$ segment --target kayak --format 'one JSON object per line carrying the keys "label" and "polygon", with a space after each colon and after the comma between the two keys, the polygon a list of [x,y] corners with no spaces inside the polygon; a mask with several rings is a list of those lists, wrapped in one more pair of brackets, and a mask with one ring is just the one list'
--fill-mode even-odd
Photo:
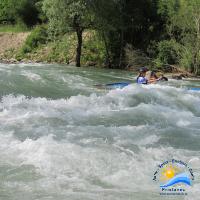
{"label": "kayak", "polygon": [[[111,83],[103,85],[95,85],[98,87],[102,89],[111,89],[109,90],[116,89],[121,89],[131,84],[131,82],[119,82],[115,83]],[[164,77],[161,77],[163,78],[157,81],[158,82],[159,81],[160,82],[164,81],[168,81],[168,78]]]}
{"label": "kayak", "polygon": [[[102,89],[106,89],[110,90],[115,89],[121,89],[131,84],[130,82],[119,82],[115,83],[112,83],[99,85],[95,85],[97,88]],[[190,88],[186,88],[189,90],[194,91],[200,91],[200,87],[194,87]]]}
{"label": "kayak", "polygon": [[131,84],[130,82],[116,82],[118,83],[113,83],[105,84],[95,85],[97,88],[102,89],[106,89],[110,90],[115,89],[121,89]]}
{"label": "kayak", "polygon": [[188,90],[196,91],[200,91],[200,88],[196,88],[194,87],[192,88],[188,88]]}

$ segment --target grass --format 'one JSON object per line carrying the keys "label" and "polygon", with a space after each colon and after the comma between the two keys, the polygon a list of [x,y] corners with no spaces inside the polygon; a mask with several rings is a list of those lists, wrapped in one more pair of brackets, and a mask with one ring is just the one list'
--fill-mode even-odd
{"label": "grass", "polygon": [[0,32],[9,32],[13,33],[26,32],[30,31],[30,29],[24,25],[19,24],[17,25],[0,25]]}

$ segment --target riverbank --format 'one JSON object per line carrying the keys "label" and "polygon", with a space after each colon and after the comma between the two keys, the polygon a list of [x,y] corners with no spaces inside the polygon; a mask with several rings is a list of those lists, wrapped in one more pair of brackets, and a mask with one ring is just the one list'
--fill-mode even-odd
{"label": "riverbank", "polygon": [[[25,63],[51,63],[66,64],[75,65],[76,55],[76,46],[77,41],[75,33],[69,33],[53,40],[49,40],[46,26],[38,26],[28,33],[0,33],[0,43],[2,40],[3,45],[0,49],[0,62],[5,63],[18,63],[22,62]],[[81,57],[82,66],[103,66],[105,52],[104,44],[100,39],[98,34],[94,31],[90,30],[91,31],[85,31],[83,35],[82,58]]]}
{"label": "riverbank", "polygon": [[[16,54],[23,45],[25,42],[27,38],[30,34],[30,32],[13,33],[1,32],[0,35],[0,61],[4,63],[14,63],[18,61],[15,58]],[[12,58],[11,56],[12,53]]]}
{"label": "riverbank", "polygon": [[[11,32],[0,32],[0,41],[1,45],[0,50],[0,63],[9,64],[32,63],[39,63],[50,64],[54,63],[61,64],[75,65],[75,56],[76,40],[76,36],[73,34],[66,36],[55,42],[45,42],[44,44],[40,44],[34,49],[26,53],[24,53],[25,46],[27,39],[31,34],[31,32],[9,33]],[[83,47],[82,58],[83,66],[90,67],[94,67],[103,66],[103,44],[99,41],[95,33],[91,31],[84,34],[84,43]],[[167,65],[163,67],[163,69],[159,72],[167,74],[167,77],[179,80],[186,79],[199,79],[199,77],[192,74],[175,66]],[[141,65],[137,65],[131,66],[123,69],[127,71],[132,71],[136,73]]]}

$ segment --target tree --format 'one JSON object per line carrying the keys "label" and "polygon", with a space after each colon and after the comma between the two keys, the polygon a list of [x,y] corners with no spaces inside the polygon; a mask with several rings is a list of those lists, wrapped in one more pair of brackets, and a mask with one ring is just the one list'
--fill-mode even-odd
{"label": "tree", "polygon": [[49,26],[50,32],[51,32],[55,35],[63,34],[70,31],[75,31],[77,36],[77,40],[76,59],[76,66],[79,67],[81,66],[81,54],[82,50],[83,34],[84,30],[91,27],[92,23],[92,17],[88,11],[87,8],[87,3],[83,0],[76,0],[78,1],[70,0],[44,0],[43,5],[43,9],[46,14],[49,21]]}
{"label": "tree", "polygon": [[188,1],[184,0],[185,1],[182,1],[181,7],[177,17],[177,26],[181,29],[182,35],[181,43],[182,42],[186,48],[191,49],[191,53],[193,57],[191,65],[191,72],[197,74],[200,72],[200,1],[198,0],[192,0]]}
{"label": "tree", "polygon": [[106,66],[111,67],[114,65],[116,66],[118,65],[119,53],[119,37],[118,30],[120,26],[119,21],[119,10],[117,6],[117,1],[113,0],[88,0],[88,4],[89,8],[93,14],[94,16],[94,26],[101,36],[104,42],[106,51]]}
{"label": "tree", "polygon": [[125,51],[125,47],[129,44],[136,48],[146,51],[151,39],[152,40],[158,40],[162,32],[163,28],[162,22],[158,13],[157,12],[157,8],[158,0],[138,0],[134,1],[130,0],[91,0],[90,2],[92,9],[94,13],[97,26],[97,30],[101,33],[105,42],[106,49],[109,66],[124,68],[126,65]]}
{"label": "tree", "polygon": [[189,0],[191,1],[183,0],[171,0],[167,1],[163,0],[160,0],[160,6],[159,11],[167,20],[167,24],[166,29],[170,38],[174,40],[182,46],[182,50],[180,53],[180,64],[184,65],[185,68],[188,69],[193,73],[198,74],[200,71],[200,0]]}
{"label": "tree", "polygon": [[35,25],[38,21],[38,12],[35,6],[35,2],[36,4],[37,0],[17,0],[19,1],[11,0],[1,0],[0,5],[0,23],[14,24],[19,23],[23,23],[27,25],[27,26],[31,26]]}
{"label": "tree", "polygon": [[[17,9],[17,13],[19,17],[20,20],[28,26],[31,27],[34,25],[36,25],[39,21],[38,17],[39,13],[39,12],[36,7],[36,2],[37,4],[38,0],[19,0],[21,1],[21,5],[20,3]],[[14,2],[16,2],[15,0]]]}
{"label": "tree", "polygon": [[18,7],[18,2],[16,6],[13,1],[14,0],[3,0],[1,1],[0,2],[0,23],[13,23],[17,21],[18,19],[17,9]]}

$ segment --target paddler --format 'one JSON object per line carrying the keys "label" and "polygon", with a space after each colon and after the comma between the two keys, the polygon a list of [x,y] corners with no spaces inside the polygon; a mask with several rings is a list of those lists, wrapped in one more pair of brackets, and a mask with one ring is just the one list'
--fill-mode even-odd
{"label": "paddler", "polygon": [[148,78],[147,80],[146,75],[147,71],[150,71],[145,67],[141,67],[143,68],[140,68],[139,74],[137,78],[137,83],[140,84],[148,84]]}
{"label": "paddler", "polygon": [[151,71],[147,69],[149,68],[145,67],[141,67],[143,68],[140,68],[139,75],[137,78],[137,83],[140,84],[153,84],[158,82],[159,81],[168,81],[168,79],[162,75],[161,76],[159,79],[158,77],[155,72],[156,71]]}
{"label": "paddler", "polygon": [[148,80],[148,84],[155,84],[158,80],[159,82],[159,79],[155,72],[153,71],[151,71],[150,74],[150,78]]}

